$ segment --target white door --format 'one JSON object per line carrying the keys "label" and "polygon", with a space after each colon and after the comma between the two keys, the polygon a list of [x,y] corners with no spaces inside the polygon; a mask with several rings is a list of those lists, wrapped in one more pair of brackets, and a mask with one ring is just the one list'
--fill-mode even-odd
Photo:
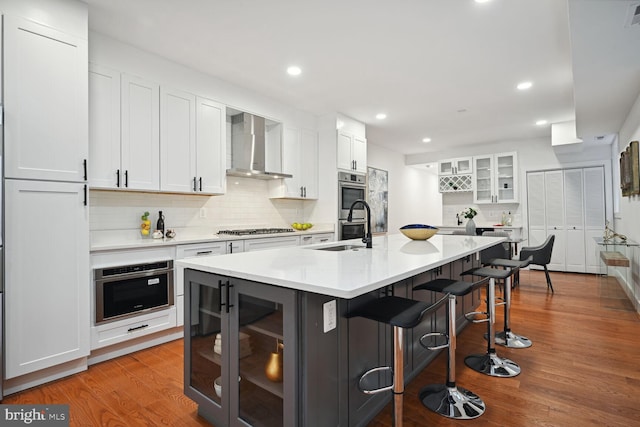
{"label": "white door", "polygon": [[544,172],[532,172],[527,174],[527,192],[528,198],[527,202],[528,208],[528,218],[529,234],[526,246],[537,246],[541,244],[545,241],[546,237],[545,206],[545,176]]}
{"label": "white door", "polygon": [[224,194],[226,185],[226,129],[225,124],[226,106],[205,98],[197,97],[196,102],[196,167],[198,182],[198,191],[213,194]]}
{"label": "white door", "polygon": [[11,16],[4,16],[4,54],[5,168],[5,177],[77,182],[86,180],[86,162],[88,155],[88,74],[87,41],[25,19]]}
{"label": "white door", "polygon": [[88,208],[85,204],[85,185],[80,183],[39,182],[7,179],[5,183],[6,220],[5,239],[6,274],[5,293],[6,323],[12,327],[5,329],[5,378],[12,378],[80,358],[89,355],[90,308],[89,235]]}
{"label": "white door", "polygon": [[602,237],[604,232],[605,222],[605,192],[604,169],[601,165],[600,167],[592,167],[584,169],[584,206],[585,228],[585,248],[586,270],[589,273],[600,273],[600,268],[599,251],[595,242],[594,237]]}
{"label": "white door", "polygon": [[474,157],[473,175],[474,179],[474,188],[473,192],[474,196],[474,203],[493,203],[494,199],[493,184],[493,156],[483,156],[481,157]]}
{"label": "white door", "polygon": [[192,192],[197,191],[196,184],[196,166],[195,162],[196,154],[196,116],[195,110],[196,100],[194,95],[184,92],[163,87],[160,94],[160,121],[161,125],[160,136],[160,187],[161,191],[178,192]]}
{"label": "white door", "polygon": [[566,260],[565,256],[566,240],[566,236],[564,222],[564,196],[563,173],[562,169],[555,171],[550,171],[545,173],[545,191],[546,195],[545,206],[545,219],[547,231],[547,236],[553,234],[555,235],[554,245],[550,262],[548,268],[553,270],[564,271]]}
{"label": "white door", "polygon": [[318,163],[319,159],[318,148],[318,135],[316,131],[306,129],[302,129],[300,135],[301,154],[300,161],[303,179],[304,197],[308,199],[318,199],[318,187],[319,183],[318,170]]}
{"label": "white door", "polygon": [[92,188],[118,188],[122,182],[120,172],[121,153],[120,144],[120,72],[94,64],[90,64],[89,71],[89,183]]}
{"label": "white door", "polygon": [[566,241],[566,266],[565,271],[576,272],[585,272],[585,256],[584,233],[584,214],[583,209],[584,203],[583,196],[584,192],[583,185],[583,173],[582,169],[569,169],[564,171],[565,211]]}
{"label": "white door", "polygon": [[285,127],[283,134],[283,170],[293,177],[284,179],[285,193],[285,197],[298,198],[304,197],[302,173],[304,173],[300,163],[301,155],[301,148],[300,131],[297,129]]}
{"label": "white door", "polygon": [[122,116],[121,125],[122,166],[124,177],[124,187],[129,189],[146,190],[159,190],[160,177],[159,172],[159,85],[127,74],[122,74],[121,111]]}
{"label": "white door", "polygon": [[352,171],[355,167],[353,162],[352,153],[352,134],[342,131],[338,131],[337,142],[337,168],[340,169]]}
{"label": "white door", "polygon": [[365,138],[354,135],[352,143],[352,154],[355,166],[355,170],[362,173],[367,173],[367,142]]}

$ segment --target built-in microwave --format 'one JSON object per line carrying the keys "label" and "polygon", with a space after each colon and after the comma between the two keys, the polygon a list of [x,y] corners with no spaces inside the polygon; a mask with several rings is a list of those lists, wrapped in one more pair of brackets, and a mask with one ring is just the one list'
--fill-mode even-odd
{"label": "built-in microwave", "polygon": [[[338,185],[339,205],[338,220],[346,220],[351,206],[358,199],[366,200],[366,176],[361,174],[357,174],[346,172],[338,172]],[[365,207],[361,204],[357,204],[353,210],[353,220],[365,219]]]}
{"label": "built-in microwave", "polygon": [[134,316],[146,312],[164,309],[174,305],[174,299],[173,260],[162,261],[142,264],[103,268],[94,270],[95,288],[95,323],[97,324]]}

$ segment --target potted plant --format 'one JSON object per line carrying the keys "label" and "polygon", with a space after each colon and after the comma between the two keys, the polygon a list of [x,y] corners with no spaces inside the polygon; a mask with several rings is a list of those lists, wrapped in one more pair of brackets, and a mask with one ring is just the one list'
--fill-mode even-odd
{"label": "potted plant", "polygon": [[466,234],[471,235],[476,235],[476,226],[473,218],[477,215],[477,211],[471,207],[465,209],[459,214],[463,217],[468,219],[467,223],[465,226]]}

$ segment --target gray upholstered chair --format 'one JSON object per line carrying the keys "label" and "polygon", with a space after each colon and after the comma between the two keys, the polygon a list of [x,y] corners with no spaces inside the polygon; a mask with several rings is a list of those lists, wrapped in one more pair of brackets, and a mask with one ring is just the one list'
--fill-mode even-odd
{"label": "gray upholstered chair", "polygon": [[532,259],[530,264],[538,265],[544,268],[548,288],[553,293],[554,291],[547,266],[550,262],[555,236],[553,234],[548,236],[544,243],[538,246],[532,247],[522,247],[520,253],[520,260],[525,260],[531,257]]}

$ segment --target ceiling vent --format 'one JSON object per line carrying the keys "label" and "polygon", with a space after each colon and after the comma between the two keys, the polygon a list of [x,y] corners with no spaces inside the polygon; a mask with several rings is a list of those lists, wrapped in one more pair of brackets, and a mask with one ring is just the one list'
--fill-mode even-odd
{"label": "ceiling vent", "polygon": [[636,3],[629,4],[628,14],[625,27],[640,27],[640,3]]}

